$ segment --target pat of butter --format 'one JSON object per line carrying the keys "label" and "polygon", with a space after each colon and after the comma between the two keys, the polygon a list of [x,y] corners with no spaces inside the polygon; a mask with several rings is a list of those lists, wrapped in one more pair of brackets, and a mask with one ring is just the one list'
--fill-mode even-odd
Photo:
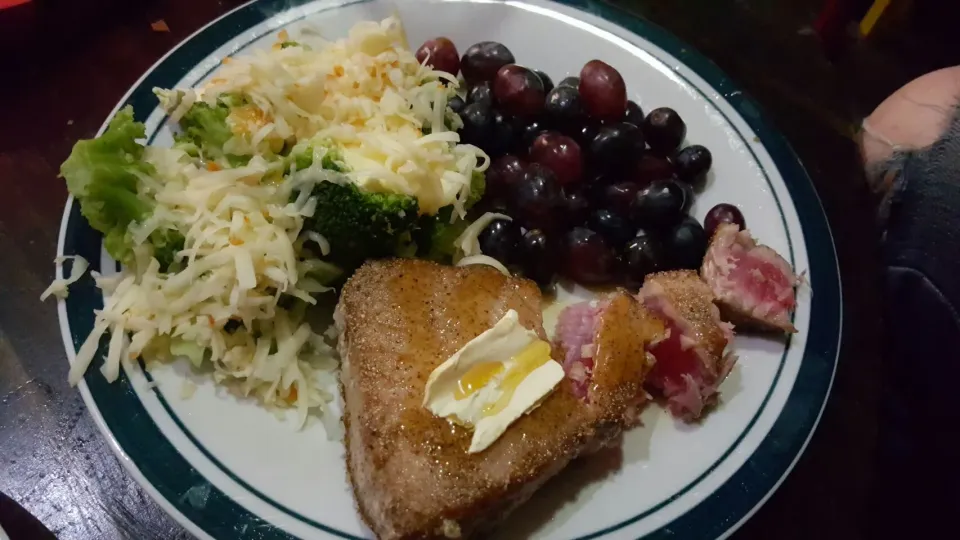
{"label": "pat of butter", "polygon": [[484,450],[500,437],[513,422],[536,407],[543,398],[548,395],[565,376],[562,366],[550,357],[550,345],[534,332],[520,325],[516,311],[510,310],[495,325],[472,340],[432,372],[427,382],[423,406],[436,415],[475,430],[468,452],[475,453]]}

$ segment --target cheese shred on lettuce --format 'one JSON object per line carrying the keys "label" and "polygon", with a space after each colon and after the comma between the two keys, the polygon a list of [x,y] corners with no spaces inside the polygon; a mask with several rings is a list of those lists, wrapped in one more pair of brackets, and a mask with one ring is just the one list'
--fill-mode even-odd
{"label": "cheese shred on lettuce", "polygon": [[[223,65],[206,84],[196,89],[155,90],[161,104],[178,128],[173,149],[141,145],[145,130],[129,107],[121,111],[100,138],[79,142],[60,170],[89,224],[105,235],[104,249],[125,266],[117,275],[92,274],[105,296],[104,308],[96,312],[94,329],[78,351],[69,376],[73,385],[82,379],[104,340],[106,351],[101,371],[110,382],[118,379],[123,362],[188,359],[197,367],[211,370],[215,381],[271,407],[297,409],[302,425],[311,409],[321,408],[333,397],[323,390],[335,378],[335,351],[307,322],[309,305],[366,258],[410,254],[428,249],[441,254],[456,251],[451,238],[466,226],[465,210],[481,196],[489,158],[478,148],[459,143],[460,118],[447,106],[457,87],[455,76],[420,65],[409,48],[398,18],[356,24],[345,38],[331,43],[307,34],[294,41],[283,31],[273,48],[223,60]],[[61,295],[83,272],[83,260],[76,259],[69,278],[57,280],[45,294]],[[456,242],[466,256],[475,253],[477,225]],[[417,247],[413,235],[423,223],[432,223],[429,246]],[[434,222],[442,217],[448,226],[444,231]]]}
{"label": "cheese shred on lettuce", "polygon": [[[310,409],[323,406],[332,397],[324,391],[323,378],[331,378],[336,365],[334,352],[304,319],[305,306],[317,303],[313,295],[332,290],[321,282],[329,265],[308,249],[297,245],[305,219],[311,215],[310,200],[291,197],[291,182],[264,182],[273,169],[259,157],[243,167],[211,171],[197,166],[182,150],[147,147],[144,158],[157,169],[153,197],[156,202],[152,215],[129,229],[134,241],[134,261],[115,276],[94,276],[106,296],[104,308],[97,312],[94,330],[80,348],[70,372],[70,382],[76,385],[92,362],[102,335],[110,334],[102,372],[110,382],[117,379],[122,361],[133,361],[141,356],[147,363],[181,356],[189,358],[197,367],[212,366],[214,380],[270,406],[297,408],[302,423]],[[181,231],[185,243],[165,272],[144,243],[159,224]]]}
{"label": "cheese shred on lettuce", "polygon": [[[456,94],[456,77],[420,64],[409,49],[400,20],[393,16],[381,22],[360,22],[351,29],[347,38],[331,42],[305,35],[293,42],[281,31],[280,41],[270,49],[225,59],[219,71],[200,89],[156,90],[169,114],[195,128],[192,138],[201,149],[205,140],[223,141],[218,155],[233,157],[279,154],[291,145],[314,139],[330,143],[343,158],[349,179],[364,191],[408,195],[418,199],[420,213],[431,215],[451,204],[460,216],[464,216],[473,172],[486,170],[489,158],[475,146],[459,144],[460,118],[448,110],[448,100]],[[225,131],[231,135],[223,142]]]}

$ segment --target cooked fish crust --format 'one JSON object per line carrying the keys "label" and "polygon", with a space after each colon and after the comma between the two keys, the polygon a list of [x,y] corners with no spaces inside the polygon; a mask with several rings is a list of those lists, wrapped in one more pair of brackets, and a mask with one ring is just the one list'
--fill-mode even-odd
{"label": "cooked fish crust", "polygon": [[472,432],[435,416],[421,406],[425,384],[431,372],[463,345],[493,325],[510,309],[517,310],[521,324],[545,338],[540,309],[540,291],[532,281],[505,276],[491,268],[476,266],[456,268],[418,260],[369,261],[352,276],[345,286],[336,313],[343,364],[340,386],[344,400],[348,473],[362,518],[379,538],[383,540],[468,537],[490,529],[578,455],[614,440],[622,430],[624,378],[632,373],[613,362],[597,391],[603,404],[589,405],[574,397],[567,379],[534,410],[519,419],[483,453],[467,454]]}

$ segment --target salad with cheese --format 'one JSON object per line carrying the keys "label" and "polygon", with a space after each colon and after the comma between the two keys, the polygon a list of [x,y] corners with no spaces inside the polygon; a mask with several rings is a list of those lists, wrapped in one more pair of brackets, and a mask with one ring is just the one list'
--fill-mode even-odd
{"label": "salad with cheese", "polygon": [[[110,382],[118,378],[122,363],[142,359],[147,365],[181,356],[210,371],[216,381],[269,407],[296,408],[302,424],[312,409],[321,409],[331,398],[321,383],[337,369],[334,351],[325,336],[309,324],[309,310],[366,259],[387,256],[416,256],[451,262],[466,255],[467,210],[482,196],[488,156],[476,146],[459,143],[460,118],[448,106],[458,89],[457,77],[420,62],[409,48],[399,19],[392,17],[380,22],[361,22],[344,39],[330,42],[307,34],[293,39],[283,30],[272,48],[225,59],[211,79],[198,88],[154,89],[175,128],[173,147],[144,146],[145,127],[128,107],[117,113],[102,136],[78,142],[60,171],[89,224],[104,235],[104,248],[124,266],[115,276],[93,275],[106,298],[92,332],[78,351],[69,380],[78,383],[94,359],[102,336],[109,336],[102,372]],[[62,282],[50,291],[63,293]]]}

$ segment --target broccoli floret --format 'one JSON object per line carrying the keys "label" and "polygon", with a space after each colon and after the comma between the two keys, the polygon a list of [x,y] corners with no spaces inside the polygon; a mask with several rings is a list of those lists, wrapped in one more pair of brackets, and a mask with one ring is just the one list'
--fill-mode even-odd
{"label": "broccoli floret", "polygon": [[474,206],[483,196],[485,192],[485,177],[484,173],[477,171],[473,171],[471,179],[471,189],[467,199],[465,202],[464,206],[467,210]]}
{"label": "broccoli floret", "polygon": [[219,156],[225,143],[232,137],[232,133],[226,121],[230,111],[229,107],[223,103],[217,103],[215,107],[203,102],[197,102],[191,106],[179,121],[182,132],[176,136],[178,143],[191,143],[208,155]]}
{"label": "broccoli floret", "polygon": [[[303,170],[312,166],[314,158],[314,147],[310,145],[305,146],[299,145],[293,147],[290,153],[287,157],[288,161],[288,170]],[[321,168],[343,173],[348,170],[342,159],[340,153],[335,150],[327,150],[323,155],[321,163]]]}
{"label": "broccoli floret", "polygon": [[178,148],[193,156],[202,155],[207,158],[217,159],[224,156],[232,167],[245,165],[250,160],[250,156],[239,156],[225,153],[223,149],[225,144],[234,136],[227,120],[232,108],[243,105],[245,101],[241,96],[230,94],[226,94],[219,97],[214,107],[202,101],[194,103],[178,122],[182,131],[174,136]]}
{"label": "broccoli floret", "polygon": [[[471,220],[459,218],[451,219],[454,214],[454,208],[451,204],[440,209],[436,215],[430,216],[421,216],[414,237],[418,249],[417,256],[438,262],[447,264],[451,263],[457,251],[454,242],[470,224]],[[465,203],[465,209],[470,209],[482,198],[485,190],[485,178],[483,173],[476,171],[472,174],[471,191]]]}
{"label": "broccoli floret", "polygon": [[421,217],[414,237],[418,248],[417,257],[432,260],[436,262],[450,264],[457,250],[453,242],[459,237],[471,222],[458,218],[451,223],[451,217],[453,213],[453,206],[447,206],[440,209],[436,215]]}
{"label": "broccoli floret", "polygon": [[309,46],[296,41],[289,40],[281,43],[280,45],[281,49],[285,49],[291,47],[298,47],[302,48],[307,51],[312,50]]}
{"label": "broccoli floret", "polygon": [[380,258],[394,255],[403,248],[418,218],[418,204],[415,198],[403,195],[363,192],[356,185],[321,182],[313,187],[312,195],[318,200],[314,216],[307,221],[305,228],[315,231],[324,236],[330,244],[330,260],[348,272],[357,267],[366,259]]}

